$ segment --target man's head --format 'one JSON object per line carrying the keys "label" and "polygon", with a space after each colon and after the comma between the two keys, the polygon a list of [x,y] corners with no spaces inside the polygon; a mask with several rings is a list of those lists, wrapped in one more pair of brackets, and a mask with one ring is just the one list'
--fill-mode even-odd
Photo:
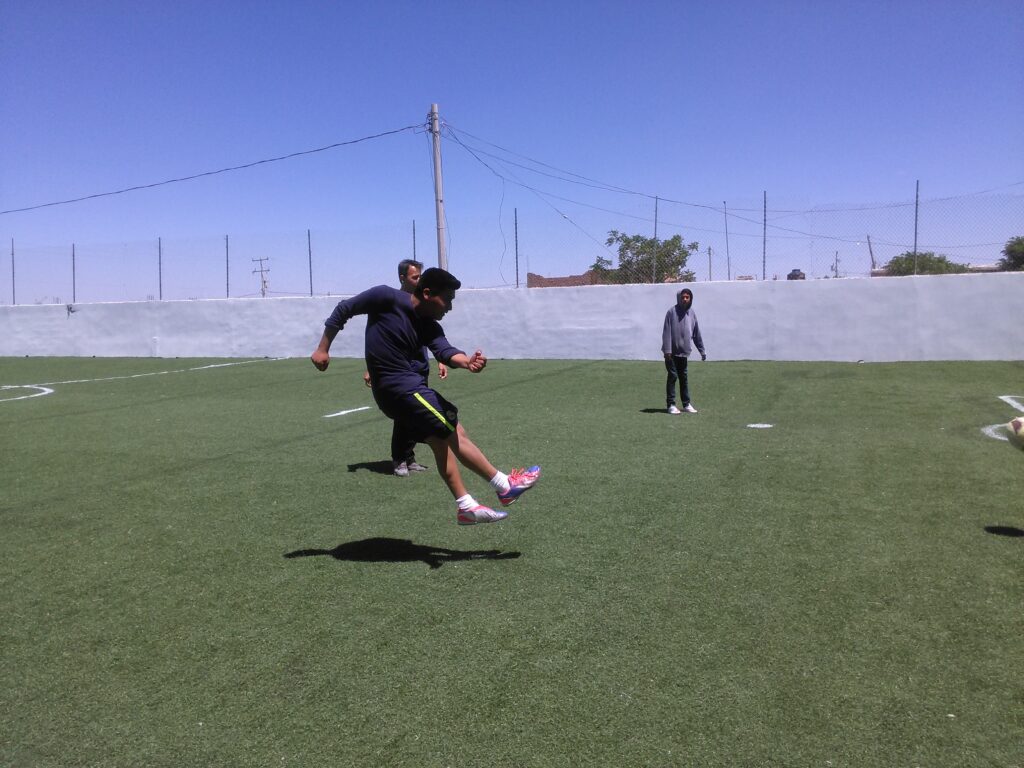
{"label": "man's head", "polygon": [[398,263],[398,273],[401,290],[409,293],[413,293],[420,278],[423,267],[421,262],[411,259],[404,259]]}
{"label": "man's head", "polygon": [[692,306],[693,297],[692,290],[685,288],[678,293],[678,304],[686,310]]}
{"label": "man's head", "polygon": [[422,272],[414,291],[414,295],[418,301],[416,308],[417,313],[430,319],[439,320],[451,309],[455,293],[461,286],[461,282],[450,273],[442,269],[431,267]]}

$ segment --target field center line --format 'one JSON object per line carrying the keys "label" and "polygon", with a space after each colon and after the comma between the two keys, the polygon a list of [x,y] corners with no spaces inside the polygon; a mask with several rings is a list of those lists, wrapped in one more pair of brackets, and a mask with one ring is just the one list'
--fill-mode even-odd
{"label": "field center line", "polygon": [[356,408],[345,410],[330,414],[324,415],[323,418],[331,418],[370,409],[370,405]]}

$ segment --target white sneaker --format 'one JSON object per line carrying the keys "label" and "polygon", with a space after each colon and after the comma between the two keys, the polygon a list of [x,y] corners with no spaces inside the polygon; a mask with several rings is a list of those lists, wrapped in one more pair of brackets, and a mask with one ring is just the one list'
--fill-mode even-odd
{"label": "white sneaker", "polygon": [[697,409],[695,409],[691,404],[687,404],[682,408],[683,412],[690,413],[698,413]]}
{"label": "white sneaker", "polygon": [[458,510],[457,515],[457,523],[460,525],[473,525],[479,523],[488,523],[501,521],[507,517],[508,513],[491,509],[482,505],[478,505],[470,510]]}
{"label": "white sneaker", "polygon": [[406,462],[400,462],[395,464],[394,463],[393,475],[400,477],[409,477],[409,470],[408,466]]}
{"label": "white sneaker", "polygon": [[673,404],[667,408],[667,414],[677,415],[681,414],[681,411]]}

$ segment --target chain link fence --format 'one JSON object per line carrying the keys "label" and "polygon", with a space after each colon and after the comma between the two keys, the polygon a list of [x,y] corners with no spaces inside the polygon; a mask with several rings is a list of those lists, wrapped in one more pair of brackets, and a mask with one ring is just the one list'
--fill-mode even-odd
{"label": "chain link fence", "polygon": [[537,249],[530,261],[530,285],[539,287],[574,284],[640,282],[802,279],[884,276],[886,263],[905,253],[934,253],[976,271],[987,271],[999,263],[1008,240],[1024,235],[1024,196],[1004,195],[968,196],[929,201],[861,206],[773,207],[769,194],[766,204],[699,206],[659,201],[659,219],[636,217],[604,232],[606,242],[610,232],[642,236],[643,242],[592,243],[588,255],[576,259],[567,273],[549,244]]}
{"label": "chain link fence", "polygon": [[[632,282],[755,280],[865,277],[880,274],[890,259],[908,252],[931,252],[978,270],[996,265],[1008,240],[1024,234],[1024,195],[986,194],[878,205],[801,207],[773,204],[770,193],[739,204],[697,205],[664,200],[643,201],[630,211],[553,212],[542,205],[521,211],[504,207],[496,218],[448,219],[446,230],[450,268],[468,288],[527,287]],[[125,242],[23,245],[14,240],[0,257],[0,304],[30,304],[296,296],[350,295],[378,283],[397,284],[396,264],[403,258],[416,258],[430,266],[437,263],[434,224],[410,222],[386,226],[200,237],[161,236]],[[620,253],[619,243],[606,243],[613,231],[633,239],[634,250]]]}

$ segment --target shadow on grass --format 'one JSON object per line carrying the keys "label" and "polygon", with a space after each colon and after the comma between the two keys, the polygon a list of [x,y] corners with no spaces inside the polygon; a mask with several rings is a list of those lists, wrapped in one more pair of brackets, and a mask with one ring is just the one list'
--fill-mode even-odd
{"label": "shadow on grass", "polygon": [[394,468],[391,461],[384,460],[380,461],[354,463],[348,465],[348,472],[355,472],[364,469],[374,473],[392,475]]}
{"label": "shadow on grass", "polygon": [[651,414],[666,414],[667,410],[665,406],[660,408],[647,408],[641,409],[640,413]]}
{"label": "shadow on grass", "polygon": [[515,559],[521,556],[521,552],[503,552],[499,550],[487,550],[461,551],[415,544],[410,540],[403,540],[388,538],[371,538],[342,544],[330,550],[320,549],[304,549],[285,554],[284,558],[292,558],[327,555],[339,560],[357,562],[381,562],[398,563],[422,561],[433,569],[439,568],[446,562],[470,560],[496,560]]}
{"label": "shadow on grass", "polygon": [[1010,526],[986,526],[983,530],[991,534],[1008,537],[1024,537],[1024,530]]}

